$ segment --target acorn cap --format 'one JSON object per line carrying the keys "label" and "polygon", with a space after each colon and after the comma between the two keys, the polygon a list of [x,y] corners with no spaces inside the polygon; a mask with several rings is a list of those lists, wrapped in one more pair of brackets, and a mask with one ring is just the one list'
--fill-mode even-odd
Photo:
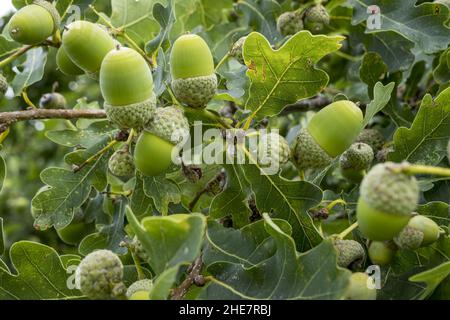
{"label": "acorn cap", "polygon": [[297,167],[302,170],[307,169],[318,169],[323,168],[330,164],[333,160],[317,143],[313,137],[310,134],[306,128],[305,128],[300,131],[300,134],[296,137],[296,141],[292,150],[292,156]]}
{"label": "acorn cap", "polygon": [[280,34],[284,36],[293,35],[302,30],[303,30],[304,26],[302,18],[302,14],[296,11],[291,11],[293,12],[286,12],[280,15],[277,20],[277,29]]}
{"label": "acorn cap", "polygon": [[356,143],[351,145],[351,147],[341,155],[339,163],[341,168],[343,169],[364,170],[370,167],[374,159],[374,153],[372,149],[369,145],[362,143]]}
{"label": "acorn cap", "polygon": [[6,78],[1,74],[0,75],[0,99],[2,99],[7,91],[9,85]]}
{"label": "acorn cap", "polygon": [[363,129],[360,134],[356,140],[356,142],[361,142],[367,144],[372,147],[372,148],[375,153],[380,150],[381,150],[385,143],[385,139],[383,135],[376,129]]}
{"label": "acorn cap", "polygon": [[330,157],[334,158],[340,155],[352,145],[362,130],[363,122],[363,114],[360,108],[350,101],[337,101],[324,108],[314,115],[307,127],[308,131],[317,143],[323,150],[327,152]]}
{"label": "acorn cap", "polygon": [[182,141],[185,136],[189,134],[189,123],[182,110],[172,106],[162,108],[157,108],[153,120],[148,123],[145,129],[150,132],[165,140],[170,142],[175,145]]}
{"label": "acorn cap", "polygon": [[58,49],[56,57],[56,62],[59,70],[63,73],[70,76],[75,76],[84,74],[84,71],[80,68],[70,59],[65,51],[63,46],[62,46]]}
{"label": "acorn cap", "polygon": [[202,108],[206,106],[216,94],[218,82],[216,74],[212,74],[208,76],[201,76],[193,78],[179,79],[172,80],[171,86],[174,94],[179,101],[191,107],[196,108]]}
{"label": "acorn cap", "polygon": [[169,169],[173,163],[172,160],[172,151],[174,147],[171,143],[151,133],[144,130],[139,137],[135,146],[134,154],[135,166],[140,172],[146,176],[157,176],[163,173]]}
{"label": "acorn cap", "polygon": [[345,268],[349,267],[352,263],[362,263],[365,259],[365,250],[359,242],[352,240],[334,239],[333,243],[338,253],[337,258],[337,262],[338,266]]}
{"label": "acorn cap", "polygon": [[364,179],[360,188],[360,196],[370,208],[390,214],[410,217],[412,213],[415,209],[419,200],[419,189],[417,181],[414,177],[400,172],[396,172],[392,169],[402,165],[389,162],[374,166]]}
{"label": "acorn cap", "polygon": [[76,21],[65,27],[68,29],[63,33],[62,44],[67,54],[74,63],[80,68],[87,72],[94,73],[99,72],[103,60],[107,53],[114,49],[115,45],[114,39],[102,28],[96,24],[86,21]]}
{"label": "acorn cap", "polygon": [[114,106],[124,106],[134,104],[148,100],[154,95],[153,90],[153,77],[149,66],[143,57],[135,50],[124,47],[118,47],[112,50],[105,56],[101,65],[100,76],[100,85],[102,94],[107,104]]}
{"label": "acorn cap", "polygon": [[104,108],[106,112],[108,119],[120,129],[143,128],[153,117],[155,113],[156,107],[156,97],[154,94],[151,98],[146,101],[141,102],[124,106],[113,106],[106,103],[104,104]]}
{"label": "acorn cap", "polygon": [[133,157],[127,149],[121,149],[116,151],[111,157],[108,162],[108,167],[111,173],[116,176],[121,177],[125,177],[133,175],[135,170],[134,161]]}
{"label": "acorn cap", "polygon": [[406,250],[415,250],[421,247],[422,241],[423,243],[424,236],[423,232],[412,227],[408,225],[394,238],[394,240],[395,244],[400,248]]}
{"label": "acorn cap", "polygon": [[245,42],[247,38],[247,36],[242,36],[244,37],[239,38],[233,45],[229,53],[231,57],[233,57],[237,60],[242,64],[246,64],[245,63],[243,55],[243,47]]}
{"label": "acorn cap", "polygon": [[55,32],[59,27],[61,23],[61,17],[58,11],[55,6],[51,3],[47,1],[43,0],[36,0],[32,3],[40,6],[48,11],[52,17],[54,23],[54,27],[53,32]]}
{"label": "acorn cap", "polygon": [[172,77],[174,80],[179,79],[183,79],[214,75],[214,61],[210,50],[207,44],[200,36],[192,34],[187,34],[179,37],[173,44],[170,59]]}
{"label": "acorn cap", "polygon": [[423,239],[420,246],[427,246],[435,242],[439,239],[441,232],[439,225],[431,219],[427,217],[421,215],[417,215],[412,217],[408,223],[408,226],[423,233]]}
{"label": "acorn cap", "polygon": [[258,144],[258,160],[263,161],[262,165],[272,165],[276,163],[280,165],[286,164],[289,160],[290,156],[290,148],[288,143],[284,137],[275,132],[270,132],[270,133],[262,135],[260,140]]}
{"label": "acorn cap", "polygon": [[129,298],[131,298],[131,296],[138,292],[143,291],[147,292],[147,296],[153,285],[153,281],[150,279],[142,279],[144,280],[139,280],[130,285],[131,286],[127,289],[126,296]]}
{"label": "acorn cap", "polygon": [[9,33],[14,40],[20,43],[31,45],[40,43],[50,36],[51,36],[54,31],[55,25],[52,15],[48,10],[37,4],[31,4],[22,8],[13,15],[8,24]]}

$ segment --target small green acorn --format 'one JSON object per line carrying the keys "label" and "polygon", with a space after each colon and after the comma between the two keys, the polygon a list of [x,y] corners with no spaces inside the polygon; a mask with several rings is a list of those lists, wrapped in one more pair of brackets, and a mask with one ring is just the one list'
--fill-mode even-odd
{"label": "small green acorn", "polygon": [[272,166],[276,164],[280,166],[285,164],[289,161],[290,155],[290,148],[288,143],[284,137],[275,132],[270,132],[270,133],[262,135],[260,140],[258,144],[258,160],[262,166]]}
{"label": "small green acorn", "polygon": [[103,60],[108,53],[115,48],[115,41],[108,33],[108,32],[98,25],[87,21],[75,21],[67,26],[62,38],[62,45],[64,48],[65,52],[72,62],[87,73],[95,76],[100,70]]}
{"label": "small green acorn", "polygon": [[44,41],[58,30],[61,20],[59,13],[52,3],[42,0],[36,0],[31,4],[26,6],[17,11],[10,20],[9,25],[9,33],[11,38],[20,43],[30,45],[35,45]]}
{"label": "small green acorn", "polygon": [[8,89],[9,85],[6,78],[1,74],[0,75],[0,100],[2,100]]}
{"label": "small green acorn", "polygon": [[334,239],[333,243],[338,253],[337,258],[337,265],[343,268],[346,268],[352,265],[356,265],[361,264],[364,262],[366,256],[365,251],[361,244],[357,241],[351,240]]}
{"label": "small green acorn", "polygon": [[234,58],[239,62],[242,64],[246,64],[245,63],[243,55],[243,48],[245,41],[247,38],[247,36],[243,36],[234,43],[229,53],[230,56]]}
{"label": "small green acorn", "polygon": [[218,83],[214,68],[214,61],[210,49],[204,40],[197,35],[189,34],[180,37],[174,42],[170,58],[172,81],[172,90],[178,100],[183,103],[191,107],[202,108],[206,106],[212,99],[216,93]]}
{"label": "small green acorn", "polygon": [[108,165],[110,172],[114,175],[118,177],[127,177],[133,175],[135,171],[134,161],[133,157],[128,150],[127,145],[126,147],[116,151],[109,160]]}
{"label": "small green acorn", "polygon": [[357,207],[357,217],[359,228],[363,235],[369,239],[376,241],[390,241],[405,227],[410,219],[419,199],[419,187],[416,178],[408,175],[397,170],[403,164],[396,164],[391,162],[387,162],[373,167],[363,180],[360,189],[360,195]]}
{"label": "small green acorn", "polygon": [[349,286],[345,295],[345,300],[376,300],[377,294],[377,290],[369,287],[370,280],[368,275],[366,273],[358,272],[353,274],[350,278],[350,282]]}
{"label": "small green acorn", "polygon": [[148,291],[138,291],[129,297],[129,300],[150,300],[149,293]]}
{"label": "small green acorn", "polygon": [[383,135],[376,129],[363,129],[360,134],[356,140],[356,142],[359,142],[364,143],[372,147],[374,153],[376,153],[382,149],[386,141]]}
{"label": "small green acorn", "polygon": [[320,169],[330,164],[336,157],[340,155],[350,147],[361,131],[363,124],[363,115],[361,110],[352,101],[339,101],[331,104],[321,110],[313,116],[306,128],[302,129],[296,139],[292,152],[293,159],[298,168],[302,170],[309,169]]}
{"label": "small green acorn", "polygon": [[153,285],[153,281],[150,279],[142,279],[144,280],[139,280],[130,285],[130,286],[127,290],[126,295],[129,300],[135,293],[140,292],[147,292],[147,296]]}
{"label": "small green acorn", "polygon": [[408,223],[404,229],[394,238],[394,242],[396,243],[399,248],[409,250],[415,250],[421,247],[428,246],[432,244],[438,240],[441,234],[441,230],[437,224],[431,219],[427,217],[419,215],[416,215],[410,219]]}
{"label": "small green acorn", "polygon": [[306,10],[303,17],[304,27],[313,33],[318,33],[323,31],[324,27],[330,23],[330,16],[328,12],[324,6],[320,4],[311,7]]}
{"label": "small green acorn", "polygon": [[135,148],[134,156],[136,167],[140,172],[147,176],[156,176],[161,174],[168,170],[173,165],[172,154],[176,145],[181,142],[189,132],[189,124],[183,113],[179,108],[172,107],[158,108],[157,107],[154,118],[147,126],[137,141]]}
{"label": "small green acorn", "polygon": [[374,153],[371,147],[364,143],[355,143],[346,151],[342,154],[339,160],[340,168],[342,175],[349,180],[353,182],[358,183],[362,180],[367,170],[373,162],[374,158]]}
{"label": "small green acorn", "polygon": [[56,57],[56,62],[59,70],[66,75],[73,76],[81,75],[85,72],[75,64],[68,56],[64,48],[64,46],[62,46],[58,49]]}
{"label": "small green acorn", "polygon": [[368,255],[371,262],[376,265],[383,266],[387,265],[391,262],[395,255],[398,249],[396,245],[392,242],[372,241],[368,248]]}
{"label": "small green acorn", "polygon": [[110,51],[105,57],[102,63],[100,73],[100,86],[103,97],[105,101],[104,108],[107,114],[109,120],[121,129],[136,128],[142,128],[153,118],[156,107],[156,97],[153,90],[153,80],[151,70],[144,58],[135,50],[124,47],[117,46],[116,49]]}
{"label": "small green acorn", "polygon": [[282,14],[278,17],[277,22],[277,29],[281,35],[286,36],[293,35],[299,32],[299,31],[303,30],[304,26],[302,18],[302,13],[298,11],[290,11]]}
{"label": "small green acorn", "polygon": [[55,92],[51,92],[53,93],[48,93],[43,95],[40,100],[39,102],[39,106],[40,108],[51,109],[63,109],[67,106],[67,102],[65,98],[62,94]]}
{"label": "small green acorn", "polygon": [[123,286],[122,280],[123,278],[123,266],[119,257],[111,251],[107,250],[99,250],[91,253],[84,258],[76,269],[75,277],[77,286],[80,288],[81,292],[89,298],[95,300],[108,300],[116,298],[120,292],[119,288]]}

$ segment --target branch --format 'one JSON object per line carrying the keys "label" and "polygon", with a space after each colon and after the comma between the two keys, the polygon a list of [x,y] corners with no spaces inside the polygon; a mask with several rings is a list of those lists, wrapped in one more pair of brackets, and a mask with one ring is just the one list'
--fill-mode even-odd
{"label": "branch", "polygon": [[321,109],[332,103],[331,99],[323,95],[319,95],[315,97],[314,98],[302,100],[290,105],[286,106],[283,110],[281,114],[286,115],[292,113],[304,111]]}
{"label": "branch", "polygon": [[21,121],[33,120],[42,119],[77,119],[81,118],[90,119],[101,119],[106,118],[106,114],[104,110],[95,110],[87,109],[83,110],[63,109],[28,109],[30,110],[7,112],[0,112],[0,133],[5,131],[11,124]]}
{"label": "branch", "polygon": [[203,264],[202,257],[200,256],[195,260],[189,268],[189,273],[185,280],[181,284],[181,285],[173,290],[171,294],[171,300],[182,300],[189,289],[193,284],[200,286],[204,285],[204,281],[205,281],[204,277],[200,274]]}

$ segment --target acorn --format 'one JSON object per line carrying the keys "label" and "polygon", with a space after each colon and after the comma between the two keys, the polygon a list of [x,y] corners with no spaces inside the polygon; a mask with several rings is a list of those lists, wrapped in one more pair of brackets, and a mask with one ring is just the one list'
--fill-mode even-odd
{"label": "acorn", "polygon": [[3,98],[6,93],[8,89],[9,85],[6,78],[1,74],[0,75],[0,100],[3,99]]}
{"label": "acorn", "polygon": [[398,249],[394,242],[390,242],[372,241],[368,248],[368,255],[371,262],[376,265],[383,266],[388,265],[392,260],[396,254]]}
{"label": "acorn", "polygon": [[134,157],[136,168],[143,174],[147,176],[157,176],[167,171],[173,163],[172,154],[175,150],[175,146],[179,143],[183,141],[185,136],[189,133],[189,124],[182,111],[174,107],[156,108],[155,117],[141,134],[135,146]]}
{"label": "acorn", "polygon": [[109,35],[107,31],[98,25],[87,21],[75,21],[66,27],[66,31],[63,33],[62,44],[67,55],[74,64],[87,73],[95,76],[100,70],[103,60],[108,53],[115,48],[115,40]]}
{"label": "acorn", "polygon": [[134,161],[133,157],[128,150],[127,145],[126,147],[116,151],[109,160],[108,165],[110,172],[114,175],[118,177],[127,177],[133,175],[135,171]]}
{"label": "acorn", "polygon": [[350,181],[357,183],[361,182],[367,170],[373,162],[374,158],[374,153],[372,149],[369,145],[362,143],[355,143],[346,151],[342,154],[339,160],[340,168],[341,172],[344,177]]}
{"label": "acorn", "polygon": [[346,268],[352,265],[359,265],[363,263],[366,257],[364,248],[362,246],[359,242],[352,240],[334,239],[333,242],[338,254],[337,257],[337,265],[343,268]]}
{"label": "acorn", "polygon": [[53,93],[48,93],[43,95],[40,100],[39,102],[39,106],[40,108],[51,109],[63,109],[67,106],[67,102],[65,98],[62,94],[55,92],[51,92]]}
{"label": "acorn", "polygon": [[265,166],[271,166],[276,165],[280,166],[285,164],[289,161],[290,157],[290,148],[288,143],[284,137],[275,132],[270,132],[270,133],[262,135],[258,145],[258,158],[260,165]]}
{"label": "acorn", "polygon": [[330,16],[328,12],[324,6],[320,4],[311,7],[306,10],[303,17],[304,27],[313,33],[318,33],[322,31],[326,25],[330,24]]}
{"label": "acorn", "polygon": [[170,58],[172,81],[171,85],[174,94],[179,101],[191,107],[198,108],[204,108],[212,99],[216,93],[218,82],[217,77],[215,73],[213,57],[209,48],[205,41],[197,35],[187,34],[178,38],[173,45]]}
{"label": "acorn", "polygon": [[352,101],[339,101],[331,104],[321,110],[313,116],[306,128],[302,129],[296,139],[292,152],[292,156],[298,168],[302,170],[309,169],[320,169],[325,167],[331,163],[333,159],[339,156],[350,147],[359,134],[363,126],[363,115],[361,110]]}
{"label": "acorn", "polygon": [[409,250],[415,250],[421,247],[428,246],[436,242],[439,238],[441,234],[441,230],[439,226],[431,219],[427,217],[419,215],[416,215],[410,219],[408,223],[404,229],[394,238],[394,242],[396,243],[399,248]]}
{"label": "acorn", "polygon": [[43,0],[35,0],[33,3],[22,8],[15,13],[10,20],[9,25],[9,33],[12,39],[20,43],[30,45],[35,45],[44,41],[58,30],[61,20],[59,13],[53,4]]}
{"label": "acorn", "polygon": [[117,48],[109,52],[105,57],[102,63],[100,73],[100,86],[103,97],[105,101],[104,108],[107,114],[109,120],[121,129],[136,128],[142,128],[153,118],[156,107],[156,97],[153,90],[153,80],[150,68],[145,60],[139,53],[132,49],[118,46]]}
{"label": "acorn", "polygon": [[302,18],[302,13],[299,11],[290,11],[282,14],[278,17],[277,22],[277,29],[281,35],[286,36],[295,34],[302,30],[303,30],[304,26]]}
{"label": "acorn", "polygon": [[382,134],[376,129],[363,129],[360,134],[356,140],[356,142],[359,142],[364,143],[370,146],[375,154],[382,149],[386,141],[386,140]]}
{"label": "acorn", "polygon": [[73,76],[81,75],[85,72],[75,64],[68,56],[63,46],[62,46],[58,49],[56,57],[56,62],[59,70],[66,75]]}
{"label": "acorn", "polygon": [[377,294],[377,290],[369,287],[370,280],[368,275],[366,273],[358,272],[353,274],[350,278],[350,282],[349,286],[345,295],[345,300],[376,300]]}
{"label": "acorn", "polygon": [[229,53],[230,56],[234,58],[239,62],[242,64],[246,64],[245,63],[243,55],[243,48],[245,41],[247,38],[247,36],[243,36],[234,43]]}
{"label": "acorn", "polygon": [[360,232],[368,239],[376,241],[390,241],[407,225],[419,200],[419,188],[417,180],[412,176],[395,169],[402,165],[388,162],[373,167],[363,180],[360,189],[360,195],[357,206],[357,218]]}

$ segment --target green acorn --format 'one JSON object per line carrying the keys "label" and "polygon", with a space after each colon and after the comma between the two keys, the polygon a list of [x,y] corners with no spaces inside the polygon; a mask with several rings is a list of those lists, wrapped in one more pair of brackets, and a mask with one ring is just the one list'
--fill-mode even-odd
{"label": "green acorn", "polygon": [[330,164],[336,157],[340,155],[350,147],[362,129],[363,123],[363,115],[361,110],[351,101],[339,101],[333,103],[319,111],[311,120],[306,128],[302,129],[296,139],[292,152],[293,158],[298,168],[302,170],[309,169],[320,169]]}
{"label": "green acorn", "polygon": [[35,45],[44,41],[58,30],[61,20],[60,16],[56,8],[49,2],[42,0],[35,0],[33,3],[22,8],[14,14],[9,23],[9,33],[11,38],[20,43],[30,45]]}
{"label": "green acorn", "polygon": [[313,33],[318,33],[322,31],[326,25],[330,24],[330,17],[325,7],[320,4],[318,4],[312,7],[311,7],[305,11],[303,19],[305,29],[309,30]]}
{"label": "green acorn", "polygon": [[153,285],[153,281],[149,279],[142,279],[144,280],[139,280],[135,282],[127,289],[126,296],[130,299],[135,293],[140,292],[147,292],[147,296]]}
{"label": "green acorn", "polygon": [[360,134],[356,140],[356,142],[359,142],[364,143],[372,147],[374,153],[380,151],[383,147],[386,141],[384,137],[378,130],[374,129],[363,129]]}
{"label": "green acorn", "polygon": [[247,36],[244,36],[237,40],[233,45],[229,53],[230,56],[234,58],[242,64],[246,64],[245,63],[243,55],[243,48],[245,41],[247,38]]}
{"label": "green acorn", "polygon": [[383,266],[387,265],[391,262],[395,255],[398,249],[396,245],[392,242],[388,242],[372,241],[368,248],[368,255],[371,262],[376,265]]}
{"label": "green acorn", "polygon": [[303,30],[304,26],[302,18],[302,13],[298,11],[294,11],[290,12],[286,12],[280,15],[277,20],[277,29],[281,35],[286,36],[295,34],[302,30]]}
{"label": "green acorn", "polygon": [[98,25],[87,21],[76,21],[67,26],[62,38],[62,45],[66,54],[74,64],[87,73],[95,76],[100,70],[103,60],[108,53],[115,48],[115,41],[108,33],[108,32]]}
{"label": "green acorn", "polygon": [[133,175],[135,171],[134,161],[133,157],[128,150],[128,147],[126,147],[117,151],[113,154],[109,160],[108,167],[111,173],[116,176],[121,177],[127,177]]}
{"label": "green acorn", "polygon": [[62,46],[58,49],[56,57],[56,62],[59,70],[63,73],[70,76],[75,76],[84,74],[84,71],[75,64],[68,56],[63,46]]}
{"label": "green acorn", "polygon": [[148,291],[138,291],[129,297],[129,300],[150,300],[149,293]]}
{"label": "green acorn", "polygon": [[100,84],[102,95],[105,100],[104,109],[105,109],[109,120],[121,129],[134,128],[142,128],[153,118],[156,107],[156,97],[153,90],[153,80],[151,71],[146,61],[139,53],[132,49],[119,46],[107,54],[102,62],[100,74]]}
{"label": "green acorn", "polygon": [[99,250],[91,253],[82,260],[77,269],[75,276],[76,282],[82,293],[92,300],[107,300],[116,298],[120,292],[119,288],[123,286],[122,280],[123,278],[123,266],[119,257],[111,251],[107,250]]}
{"label": "green acorn", "polygon": [[334,239],[333,243],[338,253],[337,258],[337,265],[343,268],[346,268],[352,265],[358,264],[362,264],[365,259],[365,250],[359,242],[351,240]]}
{"label": "green acorn", "polygon": [[357,216],[359,228],[363,235],[369,239],[376,241],[390,241],[406,226],[412,215],[411,214],[417,206],[419,198],[419,188],[416,178],[395,170],[402,165],[388,162],[373,167],[363,180],[360,189],[360,195],[357,207]]}
{"label": "green acorn", "polygon": [[214,68],[214,61],[210,50],[207,44],[201,37],[191,34],[187,34],[178,38],[173,45],[170,59],[172,80],[172,90],[178,100],[183,103],[191,107],[201,108],[206,106],[212,99],[216,93],[218,83]]}
{"label": "green acorn", "polygon": [[266,166],[271,166],[275,164],[280,165],[280,166],[285,164],[289,161],[290,155],[290,148],[288,143],[285,138],[278,134],[274,132],[269,132],[271,133],[262,135],[258,145],[258,159],[261,165]]}
{"label": "green acorn", "polygon": [[373,162],[374,158],[374,153],[371,147],[364,143],[355,143],[346,151],[342,154],[339,161],[340,167],[341,172],[344,177],[353,182],[358,183],[362,180],[367,170]]}
{"label": "green acorn", "polygon": [[174,107],[167,107],[165,108],[157,108],[154,119],[148,125],[137,141],[135,148],[134,156],[136,167],[140,172],[147,176],[157,176],[167,171],[173,163],[172,154],[177,144],[183,141],[184,137],[189,133],[189,124],[182,111]]}
{"label": "green acorn", "polygon": [[2,100],[8,89],[9,85],[6,78],[1,74],[0,75],[0,100]]}
{"label": "green acorn", "polygon": [[59,93],[55,92],[51,92],[53,93],[48,93],[43,95],[40,100],[39,103],[40,108],[51,109],[63,109],[67,106],[67,102],[64,96]]}
{"label": "green acorn", "polygon": [[394,238],[394,242],[396,243],[399,248],[409,250],[415,250],[421,247],[428,246],[432,244],[438,240],[441,234],[441,230],[435,222],[429,218],[420,215],[416,215],[410,219],[406,227]]}
{"label": "green acorn", "polygon": [[376,289],[371,289],[368,285],[370,282],[369,276],[366,273],[359,272],[353,273],[350,279],[350,284],[345,295],[345,300],[376,300],[377,294]]}

